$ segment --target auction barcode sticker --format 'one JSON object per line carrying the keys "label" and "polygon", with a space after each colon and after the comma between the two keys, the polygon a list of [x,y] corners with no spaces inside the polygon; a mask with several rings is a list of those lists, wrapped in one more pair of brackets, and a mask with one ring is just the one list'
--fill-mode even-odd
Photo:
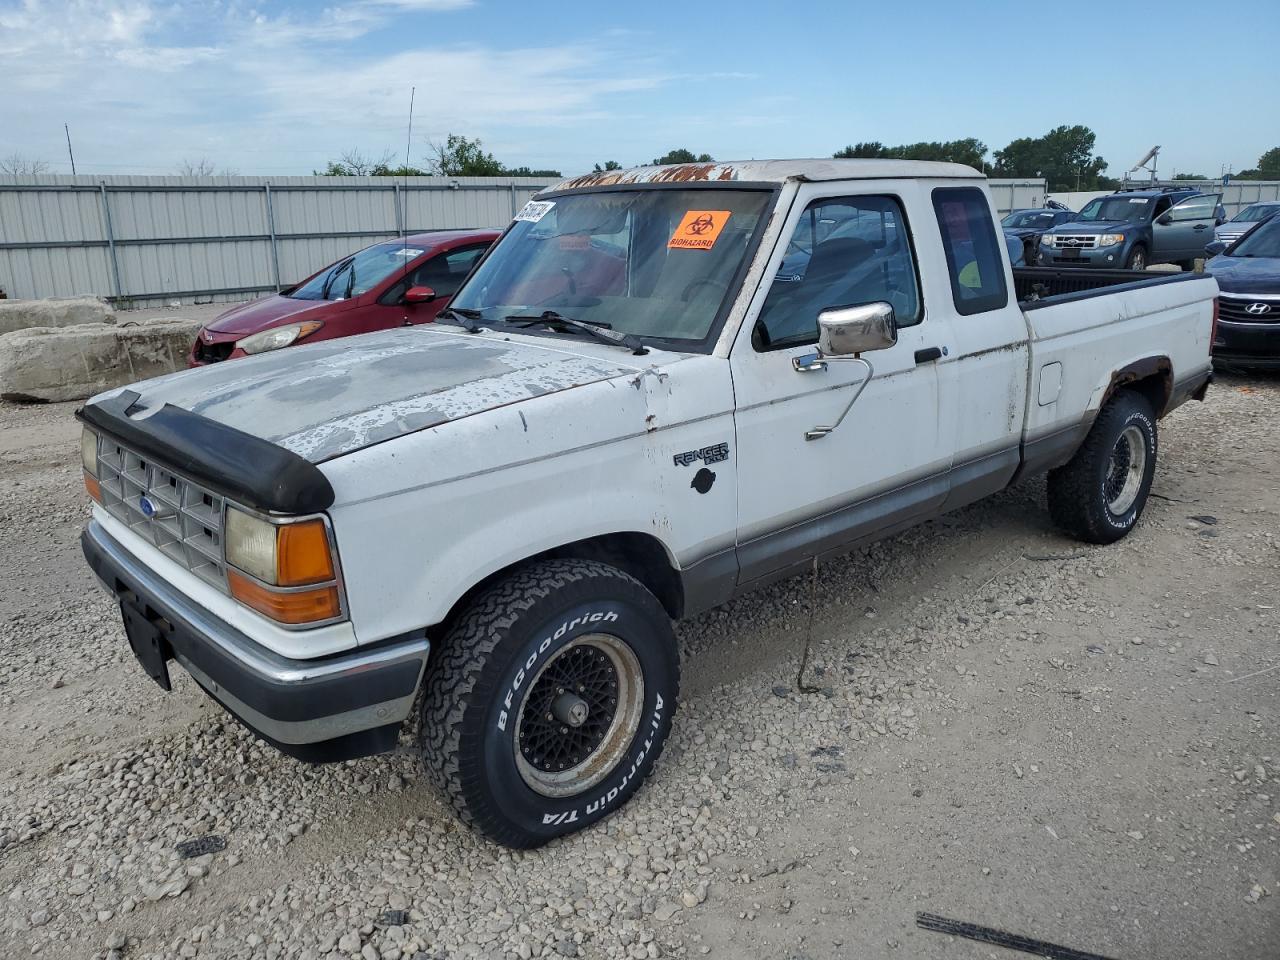
{"label": "auction barcode sticker", "polygon": [[678,225],[668,244],[668,248],[711,250],[731,215],[731,211],[719,211],[691,210],[686,213]]}
{"label": "auction barcode sticker", "polygon": [[541,201],[529,200],[514,218],[514,221],[525,221],[537,223],[555,206],[555,201]]}

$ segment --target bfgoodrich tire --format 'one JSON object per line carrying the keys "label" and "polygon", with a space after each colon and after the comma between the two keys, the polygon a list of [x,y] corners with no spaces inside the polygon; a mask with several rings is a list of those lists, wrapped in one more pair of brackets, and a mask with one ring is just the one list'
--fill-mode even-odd
{"label": "bfgoodrich tire", "polygon": [[450,630],[428,671],[419,734],[426,770],[463,820],[491,839],[509,847],[530,848],[591,825],[626,804],[652,770],[669,733],[677,701],[679,678],[677,647],[670,620],[658,600],[634,578],[601,562],[563,559],[538,562],[515,573],[479,595]]}
{"label": "bfgoodrich tire", "polygon": [[1103,407],[1081,447],[1067,465],[1049,472],[1047,489],[1050,515],[1063,530],[1083,541],[1100,544],[1111,543],[1125,536],[1137,522],[1147,501],[1155,470],[1157,454],[1157,428],[1153,411],[1145,398],[1131,390],[1121,390]]}

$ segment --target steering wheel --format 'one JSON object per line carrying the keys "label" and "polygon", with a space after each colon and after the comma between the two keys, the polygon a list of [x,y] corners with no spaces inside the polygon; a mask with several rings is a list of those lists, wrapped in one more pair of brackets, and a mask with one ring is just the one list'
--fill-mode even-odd
{"label": "steering wheel", "polygon": [[702,278],[691,281],[685,288],[681,295],[681,301],[686,302],[690,301],[695,290],[703,286],[711,286],[721,288],[722,292],[727,292],[730,284],[726,281],[710,278]]}

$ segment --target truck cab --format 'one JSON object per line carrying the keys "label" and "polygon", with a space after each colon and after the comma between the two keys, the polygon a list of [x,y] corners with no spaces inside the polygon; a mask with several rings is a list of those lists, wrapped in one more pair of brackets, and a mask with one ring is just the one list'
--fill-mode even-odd
{"label": "truck cab", "polygon": [[1185,188],[1127,189],[1089,201],[1072,222],[1050,228],[1041,238],[1037,261],[1039,265],[1141,270],[1152,264],[1175,263],[1190,271],[1195,259],[1203,256],[1203,248],[1213,237],[1214,228],[1218,221],[1220,194],[1199,192]]}

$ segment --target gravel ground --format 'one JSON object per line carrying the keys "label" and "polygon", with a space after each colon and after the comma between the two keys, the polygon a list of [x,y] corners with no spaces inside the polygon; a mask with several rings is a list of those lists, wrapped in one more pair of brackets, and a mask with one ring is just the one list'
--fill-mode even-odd
{"label": "gravel ground", "polygon": [[[1069,541],[1049,527],[1039,480],[910,532],[681,625],[686,685],[675,731],[656,775],[630,805],[597,828],[528,854],[500,850],[460,828],[421,778],[412,753],[310,768],[256,744],[177,669],[173,693],[162,693],[132,661],[113,605],[95,588],[75,542],[86,515],[71,405],[0,406],[0,651],[0,957],[279,957],[399,960],[474,957],[984,958],[1009,953],[915,928],[920,909],[1121,958],[1275,960],[1280,953],[1280,575],[1280,378],[1223,376],[1205,404],[1189,404],[1164,422],[1155,493],[1140,527],[1122,544],[1098,549]],[[182,860],[176,845],[211,834],[226,848]],[[796,678],[812,609],[813,652],[802,688]]]}

